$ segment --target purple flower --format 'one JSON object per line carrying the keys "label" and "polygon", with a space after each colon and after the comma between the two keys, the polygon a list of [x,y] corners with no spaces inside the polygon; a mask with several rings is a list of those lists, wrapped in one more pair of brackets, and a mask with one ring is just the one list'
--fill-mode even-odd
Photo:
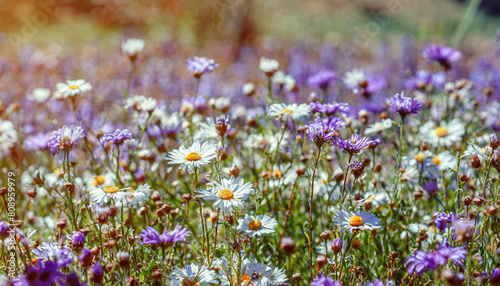
{"label": "purple flower", "polygon": [[371,141],[368,137],[362,137],[361,135],[357,134],[352,134],[349,139],[343,140],[340,136],[334,135],[332,141],[335,146],[339,147],[345,151],[352,155],[366,148],[370,145]]}
{"label": "purple flower", "polygon": [[420,250],[415,253],[415,255],[409,258],[405,262],[405,266],[408,266],[407,272],[411,275],[415,272],[420,276],[426,269],[436,269],[438,266],[446,264],[449,259],[457,265],[462,265],[461,260],[465,258],[467,254],[467,250],[463,247],[458,247],[454,248],[448,245],[446,241],[434,252],[425,252]]}
{"label": "purple flower", "polygon": [[307,127],[307,138],[319,147],[321,147],[324,143],[331,142],[332,138],[332,137],[335,133],[334,131],[330,131],[326,130],[325,129],[323,124],[319,122],[315,122],[311,121]]}
{"label": "purple flower", "polygon": [[440,213],[436,213],[434,216],[434,221],[436,228],[443,232],[444,232],[447,226],[447,223],[450,223],[455,220],[459,218],[458,217],[455,213],[451,212],[450,214]]}
{"label": "purple flower", "polygon": [[437,61],[442,65],[445,70],[448,70],[451,66],[451,64],[461,59],[462,55],[460,51],[457,50],[450,47],[440,45],[430,44],[423,50],[422,57]]}
{"label": "purple flower", "polygon": [[153,227],[148,227],[141,232],[140,236],[145,244],[159,244],[163,246],[170,246],[177,242],[184,242],[189,243],[186,238],[191,235],[189,231],[185,228],[184,228],[179,225],[177,225],[174,230],[170,231],[165,231],[160,235]]}
{"label": "purple flower", "polygon": [[77,250],[83,248],[84,245],[86,241],[85,235],[81,232],[76,232],[75,234],[71,235],[70,235],[72,247]]}
{"label": "purple flower", "polygon": [[14,286],[21,286],[42,285],[46,286],[53,285],[58,281],[60,281],[65,277],[62,273],[58,271],[59,267],[58,267],[56,262],[51,261],[47,261],[47,262],[36,267],[30,265],[26,265],[25,275],[23,277],[12,280]]}
{"label": "purple flower", "polygon": [[438,186],[437,181],[433,180],[429,180],[428,182],[422,185],[423,190],[424,190],[428,193],[432,195],[436,194],[436,193],[438,190]]}
{"label": "purple flower", "polygon": [[23,143],[25,150],[32,151],[44,150],[48,147],[48,143],[51,138],[51,134],[49,133],[36,133],[36,134],[27,138]]}
{"label": "purple flower", "polygon": [[320,273],[314,278],[310,285],[313,286],[342,286],[342,285],[339,281],[335,281],[331,278]]}
{"label": "purple flower", "polygon": [[311,103],[311,111],[313,114],[316,113],[320,113],[324,114],[328,116],[332,116],[336,113],[348,114],[350,110],[350,109],[347,103],[331,103],[323,104],[317,101]]}
{"label": "purple flower", "polygon": [[214,60],[204,57],[192,57],[194,58],[189,58],[186,62],[186,67],[188,72],[192,75],[197,78],[200,78],[203,74],[208,73],[212,71],[219,66]]}
{"label": "purple flower", "polygon": [[67,266],[73,262],[73,258],[70,250],[66,248],[61,247],[55,243],[47,243],[43,242],[42,245],[37,248],[32,250],[33,254],[34,254],[44,263],[51,261],[56,261],[58,269]]}
{"label": "purple flower", "polygon": [[86,248],[85,247],[82,251],[82,253],[79,257],[78,255],[78,259],[81,263],[83,267],[87,267],[91,266],[92,262],[92,258],[93,258],[92,254],[90,250]]}
{"label": "purple flower", "polygon": [[341,252],[342,251],[342,247],[343,243],[341,239],[337,237],[333,240],[331,248],[334,253],[337,254]]}
{"label": "purple flower", "polygon": [[127,129],[121,130],[117,129],[115,132],[106,134],[101,137],[100,140],[101,144],[105,147],[107,147],[111,145],[111,144],[120,145],[126,140],[132,139],[132,133]]}
{"label": "purple flower", "polygon": [[438,248],[436,251],[437,254],[441,255],[447,259],[460,266],[462,266],[462,261],[460,260],[465,260],[467,253],[465,246],[458,247],[454,247],[456,248],[450,246],[447,241],[444,241]]}
{"label": "purple flower", "polygon": [[500,285],[500,268],[496,268],[492,271],[490,279],[490,283],[495,286],[496,286]]}
{"label": "purple flower", "polygon": [[71,150],[77,147],[77,140],[84,137],[83,130],[82,128],[78,126],[72,129],[64,125],[63,127],[54,132],[48,143],[48,146],[54,156],[57,153],[61,150],[69,152]]}
{"label": "purple flower", "polygon": [[390,100],[391,107],[401,115],[401,116],[406,117],[407,115],[414,114],[418,114],[420,110],[424,109],[421,103],[414,99],[409,97],[405,97],[403,92],[402,94],[397,94],[393,96]]}
{"label": "purple flower", "polygon": [[103,268],[100,263],[96,263],[91,267],[89,275],[89,280],[97,284],[100,284],[103,278]]}
{"label": "purple flower", "polygon": [[443,87],[446,80],[446,76],[443,72],[439,72],[435,74],[425,70],[419,70],[416,74],[408,79],[405,84],[405,87],[412,90],[425,90],[427,86]]}
{"label": "purple flower", "polygon": [[5,240],[8,236],[9,238],[9,233],[11,230],[11,229],[4,221],[0,222],[0,238],[1,240]]}
{"label": "purple flower", "polygon": [[327,86],[334,85],[337,81],[337,76],[335,72],[331,70],[322,70],[311,76],[307,79],[308,85],[313,88],[318,88],[325,89],[329,87]]}
{"label": "purple flower", "polygon": [[415,253],[415,255],[409,258],[405,262],[405,266],[408,266],[407,272],[411,275],[415,272],[420,276],[425,270],[430,269],[436,269],[440,265],[447,264],[447,259],[443,256],[434,252],[430,252],[428,253],[420,250]]}

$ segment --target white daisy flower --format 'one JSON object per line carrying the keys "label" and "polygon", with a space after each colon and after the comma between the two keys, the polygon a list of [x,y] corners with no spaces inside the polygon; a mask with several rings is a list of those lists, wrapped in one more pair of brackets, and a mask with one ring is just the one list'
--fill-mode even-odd
{"label": "white daisy flower", "polygon": [[282,103],[280,104],[275,104],[271,105],[268,112],[268,116],[278,118],[279,120],[286,121],[290,119],[294,121],[297,121],[310,114],[310,105],[306,104],[301,104],[299,105],[295,103],[287,105],[287,104]]}
{"label": "white daisy flower", "polygon": [[122,201],[126,198],[129,193],[127,191],[129,188],[120,189],[120,188],[113,186],[105,186],[100,188],[92,190],[90,193],[90,200],[95,204],[100,205],[104,205],[112,201],[115,205],[120,206],[122,205]]}
{"label": "white daisy flower", "polygon": [[58,83],[56,86],[57,97],[64,98],[75,96],[84,92],[90,91],[92,89],[92,85],[84,80],[85,79],[80,79],[76,80],[69,80],[65,83]]}
{"label": "white daisy flower", "polygon": [[210,117],[207,117],[205,122],[199,122],[198,125],[198,130],[195,132],[194,137],[195,140],[199,140],[203,139],[205,140],[214,139],[218,139],[219,137],[218,133],[216,129],[215,122],[215,121],[217,121]]}
{"label": "white daisy flower", "polygon": [[145,44],[144,40],[131,38],[126,40],[122,43],[122,52],[132,60],[134,60],[138,55],[144,48]]}
{"label": "white daisy flower", "polygon": [[237,229],[247,235],[254,236],[260,236],[264,234],[269,234],[275,232],[275,227],[278,226],[276,219],[263,215],[259,215],[255,216],[251,215],[247,215],[244,219],[239,221],[239,224]]}
{"label": "white daisy flower", "polygon": [[248,96],[250,96],[254,94],[255,92],[255,85],[252,83],[246,83],[242,85],[242,93]]}
{"label": "white daisy flower", "polygon": [[179,169],[186,169],[190,172],[194,172],[194,169],[210,163],[210,161],[216,157],[216,145],[205,142],[201,145],[199,141],[195,141],[191,147],[187,148],[182,146],[178,149],[169,152],[167,158],[170,162],[167,164],[180,164]]}
{"label": "white daisy flower", "polygon": [[373,213],[369,212],[365,212],[357,210],[353,212],[349,211],[338,210],[335,213],[332,221],[340,225],[342,231],[355,229],[358,230],[371,230],[375,229],[380,228],[380,219],[376,217]]}
{"label": "white daisy flower", "polygon": [[475,144],[469,144],[466,151],[464,151],[463,156],[462,154],[461,158],[465,157],[469,157],[478,156],[480,159],[485,160],[493,154],[493,152],[492,148],[488,146],[484,147],[483,148]]}
{"label": "white daisy flower", "polygon": [[354,71],[349,71],[344,75],[343,80],[344,84],[346,84],[348,86],[353,87],[361,85],[365,82],[366,82],[366,78],[364,72],[361,70],[352,70]]}
{"label": "white daisy flower", "polygon": [[209,269],[205,265],[199,266],[194,264],[190,264],[183,268],[178,268],[177,265],[170,275],[172,282],[172,286],[183,286],[187,285],[198,286],[207,286],[216,284],[220,284],[216,279],[217,275],[214,271]]}
{"label": "white daisy flower", "polygon": [[457,160],[455,156],[454,156],[448,151],[444,151],[437,155],[432,158],[432,163],[437,166],[440,171],[444,171],[449,168],[456,168],[457,164]]}
{"label": "white daisy flower", "polygon": [[440,126],[435,126],[434,122],[428,122],[420,127],[420,132],[422,140],[434,146],[449,146],[456,141],[460,141],[465,133],[465,124],[461,122],[458,118],[456,118],[449,122],[441,122]]}
{"label": "white daisy flower", "polygon": [[144,111],[148,112],[153,111],[156,107],[157,103],[156,99],[150,97],[146,97],[142,95],[133,95],[135,96],[126,99],[124,107],[128,109],[128,108],[132,108],[136,110],[137,111]]}
{"label": "white daisy flower", "polygon": [[[222,285],[247,286],[263,286],[278,285],[273,283],[272,283],[271,279],[273,274],[273,269],[266,265],[261,263],[258,263],[257,260],[250,261],[249,259],[245,258],[241,264],[241,272],[237,274],[237,269],[228,265],[227,261],[223,260],[220,263],[222,269],[221,282]],[[234,262],[233,265],[237,265]],[[279,278],[283,278],[280,275]],[[240,281],[240,284],[237,282]]]}
{"label": "white daisy flower", "polygon": [[0,119],[0,158],[5,154],[7,154],[12,146],[18,141],[18,135],[15,126],[11,121],[3,120]]}
{"label": "white daisy flower", "polygon": [[273,76],[273,75],[279,68],[279,62],[273,59],[265,58],[266,57],[261,57],[259,63],[259,69],[269,77]]}
{"label": "white daisy flower", "polygon": [[27,99],[38,102],[38,103],[42,103],[48,100],[51,94],[51,93],[50,89],[42,88],[35,88],[32,93],[27,96]]}
{"label": "white daisy flower", "polygon": [[368,126],[369,127],[365,130],[365,134],[377,133],[381,133],[383,131],[391,128],[392,127],[393,121],[392,120],[388,118],[389,119],[384,119],[380,122],[377,122]]}
{"label": "white daisy flower", "polygon": [[235,210],[236,208],[241,209],[243,208],[243,201],[247,200],[249,195],[254,193],[254,190],[252,188],[252,184],[248,182],[244,184],[244,180],[241,178],[236,178],[232,177],[228,179],[223,178],[220,184],[217,182],[212,182],[208,185],[212,188],[208,190],[201,190],[200,192],[202,197],[207,200],[216,200],[213,204],[213,208],[222,210],[224,213],[229,214],[231,210]]}
{"label": "white daisy flower", "polygon": [[143,205],[150,197],[152,191],[149,185],[148,184],[144,184],[142,185],[141,185],[136,189],[131,188],[127,190],[128,193],[125,198],[125,203],[132,206],[139,207]]}

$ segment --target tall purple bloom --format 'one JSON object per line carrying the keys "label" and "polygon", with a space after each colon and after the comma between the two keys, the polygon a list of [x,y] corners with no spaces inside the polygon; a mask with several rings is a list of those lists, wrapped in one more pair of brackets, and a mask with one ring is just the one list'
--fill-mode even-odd
{"label": "tall purple bloom", "polygon": [[212,71],[219,66],[213,59],[211,59],[204,57],[192,57],[194,58],[189,58],[186,62],[186,67],[188,72],[192,75],[197,78],[200,78],[203,74],[208,73]]}
{"label": "tall purple bloom", "polygon": [[336,73],[332,70],[322,70],[311,76],[307,79],[308,85],[313,88],[318,88],[325,89],[329,87],[327,86],[334,85],[337,81],[337,77]]}
{"label": "tall purple bloom", "polygon": [[352,134],[349,139],[343,140],[340,136],[334,135],[333,138],[332,142],[335,146],[339,147],[345,151],[352,155],[359,152],[364,149],[370,146],[371,140],[367,137],[362,137],[361,135],[357,134]]}
{"label": "tall purple bloom", "polygon": [[436,213],[434,216],[434,223],[437,229],[438,229],[443,232],[444,232],[447,226],[447,223],[451,223],[455,220],[459,218],[458,217],[455,213],[452,212],[448,214],[442,213]]}
{"label": "tall purple bloom", "polygon": [[492,271],[490,279],[490,283],[495,286],[496,286],[500,285],[500,268],[496,268]]}
{"label": "tall purple bloom", "polygon": [[332,116],[336,114],[337,113],[341,113],[346,115],[349,113],[350,109],[347,103],[331,103],[323,104],[317,101],[311,103],[311,111],[314,115],[314,113],[319,113],[324,114],[328,116]]}
{"label": "tall purple bloom", "polygon": [[174,230],[170,231],[165,231],[160,235],[153,227],[148,227],[141,232],[140,236],[145,244],[158,244],[164,246],[170,246],[177,242],[183,242],[190,243],[185,239],[191,235],[189,231],[185,228],[184,228],[179,225],[177,225]]}
{"label": "tall purple bloom", "polygon": [[127,129],[121,130],[117,129],[115,132],[106,134],[101,137],[100,140],[101,144],[105,147],[107,147],[113,144],[117,145],[117,146],[122,144],[126,140],[132,139],[132,133]]}
{"label": "tall purple bloom", "polygon": [[403,117],[406,117],[407,115],[414,114],[418,114],[420,110],[424,109],[421,103],[414,99],[409,97],[405,97],[403,92],[402,94],[397,94],[393,96],[390,100],[391,107],[396,111]]}
{"label": "tall purple bloom", "polygon": [[9,233],[11,230],[11,229],[4,221],[0,222],[0,240],[5,240],[8,236],[9,238]]}
{"label": "tall purple bloom", "polygon": [[332,138],[332,137],[335,133],[336,132],[332,131],[325,130],[324,126],[321,122],[311,121],[307,127],[307,138],[315,144],[316,146],[321,147],[324,143],[331,142]]}
{"label": "tall purple bloom", "polygon": [[71,235],[70,236],[72,248],[78,250],[82,249],[86,241],[85,235],[81,232],[76,232],[75,234]]}
{"label": "tall purple bloom", "polygon": [[313,286],[342,286],[342,285],[339,281],[335,281],[331,278],[322,274],[323,273],[319,273],[313,280],[310,285]]}
{"label": "tall purple bloom", "polygon": [[420,250],[415,253],[415,255],[409,258],[405,262],[405,266],[408,267],[407,272],[411,275],[415,272],[420,276],[426,269],[436,269],[438,266],[446,264],[449,260],[458,265],[462,265],[461,260],[465,259],[467,254],[467,250],[463,247],[458,247],[452,248],[446,241],[434,252],[425,252]]}
{"label": "tall purple bloom", "polygon": [[72,129],[67,126],[63,126],[63,127],[54,132],[48,143],[48,146],[54,156],[57,153],[61,150],[70,152],[69,151],[77,147],[77,143],[78,139],[84,137],[83,130],[82,128],[78,126]]}
{"label": "tall purple bloom", "polygon": [[441,45],[429,44],[424,50],[422,54],[423,57],[439,62],[444,69],[447,70],[451,68],[451,64],[461,59],[462,55],[461,52],[453,48]]}

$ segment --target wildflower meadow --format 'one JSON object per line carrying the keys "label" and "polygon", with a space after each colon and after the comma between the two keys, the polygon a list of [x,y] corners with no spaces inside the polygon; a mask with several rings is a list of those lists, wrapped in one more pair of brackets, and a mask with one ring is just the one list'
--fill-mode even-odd
{"label": "wildflower meadow", "polygon": [[[479,6],[472,0],[457,28],[460,41],[450,41],[445,37],[423,38],[408,34],[362,47],[348,42],[309,39],[290,43],[278,38],[250,42],[225,39],[187,48],[180,38],[153,38],[146,32],[123,30],[106,44],[103,37],[83,48],[70,40],[46,46],[16,42],[15,49],[0,53],[0,285],[26,286],[75,285],[269,286],[500,285],[500,59],[500,41],[492,34],[480,44],[468,41],[465,29]],[[12,37],[7,33],[0,38],[0,46],[9,44]],[[168,17],[181,17],[178,11]]]}

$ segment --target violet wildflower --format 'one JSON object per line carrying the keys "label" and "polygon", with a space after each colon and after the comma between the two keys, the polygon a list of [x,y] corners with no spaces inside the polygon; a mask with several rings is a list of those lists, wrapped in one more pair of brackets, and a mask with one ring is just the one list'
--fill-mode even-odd
{"label": "violet wildflower", "polygon": [[90,250],[86,248],[85,247],[82,251],[82,253],[79,257],[78,255],[78,259],[83,267],[88,267],[92,265],[92,258],[93,258],[92,254]]}
{"label": "violet wildflower", "polygon": [[331,142],[332,138],[332,136],[336,133],[333,131],[325,130],[324,126],[323,124],[319,122],[314,121],[316,122],[311,121],[307,127],[307,138],[311,141],[318,147],[322,147],[323,144]]}
{"label": "violet wildflower", "polygon": [[438,185],[436,180],[429,180],[429,181],[422,185],[422,189],[426,191],[426,192],[432,196],[436,195],[438,190]]}
{"label": "violet wildflower", "polygon": [[336,254],[340,253],[342,251],[342,247],[343,243],[341,239],[337,237],[337,238],[334,239],[331,246],[332,251]]}
{"label": "violet wildflower", "polygon": [[322,70],[311,76],[307,79],[308,85],[313,88],[327,89],[329,85],[334,85],[337,81],[337,76],[335,72],[331,70]]}
{"label": "violet wildflower", "polygon": [[344,115],[348,114],[350,110],[349,105],[346,103],[331,103],[323,104],[317,101],[310,103],[311,107],[311,111],[314,115],[314,113],[319,113],[324,114],[327,116],[332,116],[336,114],[336,113],[340,113]]}
{"label": "violet wildflower", "polygon": [[408,266],[407,272],[411,275],[415,272],[420,276],[425,270],[430,269],[435,270],[441,265],[445,264],[450,260],[454,263],[458,265],[462,265],[461,260],[465,259],[467,254],[467,250],[463,247],[458,247],[452,248],[446,241],[434,252],[425,252],[420,250],[415,253],[415,255],[409,258],[405,262],[405,266]]}
{"label": "violet wildflower", "polygon": [[500,268],[495,268],[492,272],[490,278],[490,283],[495,286],[496,286],[500,285]]}
{"label": "violet wildflower", "polygon": [[55,243],[48,243],[44,242],[37,248],[32,250],[33,254],[35,254],[42,262],[53,261],[57,262],[58,269],[64,267],[73,262],[73,258],[70,250],[62,247]]}
{"label": "violet wildflower", "polygon": [[81,232],[76,232],[75,234],[71,235],[70,236],[72,248],[78,251],[78,250],[82,249],[86,241],[85,235]]}
{"label": "violet wildflower", "polygon": [[37,268],[28,264],[27,263],[24,277],[16,278],[12,280],[14,286],[39,285],[55,285],[56,282],[60,281],[64,278],[64,274],[60,272],[56,262],[50,261],[45,262],[47,263],[39,264]]}
{"label": "violet wildflower", "polygon": [[89,274],[89,280],[94,283],[99,284],[102,282],[103,278],[103,268],[100,263],[95,263],[91,268]]}
{"label": "violet wildflower", "polygon": [[405,97],[403,91],[401,94],[397,94],[393,96],[390,100],[391,107],[403,117],[406,117],[407,115],[414,114],[418,114],[420,110],[424,109],[421,103],[414,99],[409,97]]}
{"label": "violet wildflower", "polygon": [[364,165],[361,163],[357,161],[356,161],[351,164],[351,172],[356,179],[360,177],[364,172]]}
{"label": "violet wildflower", "polygon": [[122,144],[123,144],[123,142],[127,140],[132,139],[132,133],[127,129],[121,130],[117,129],[115,132],[106,134],[104,135],[99,139],[101,143],[104,147],[108,147],[114,144],[118,146]]}
{"label": "violet wildflower", "polygon": [[219,66],[213,59],[211,59],[204,57],[192,57],[194,58],[189,58],[186,62],[186,67],[188,72],[196,78],[200,78],[203,74],[211,72]]}
{"label": "violet wildflower", "polygon": [[446,70],[450,69],[453,63],[461,59],[462,55],[461,52],[453,48],[441,45],[429,44],[425,49],[422,54],[423,57],[432,60],[439,62],[442,67]]}
{"label": "violet wildflower", "polygon": [[443,232],[444,232],[447,226],[447,223],[451,223],[455,220],[459,218],[458,217],[455,213],[452,212],[448,214],[442,213],[436,213],[434,216],[434,223],[437,229],[438,229]]}
{"label": "violet wildflower", "polygon": [[378,279],[375,280],[375,281],[365,284],[362,285],[364,286],[386,286],[386,285],[382,280]]}
{"label": "violet wildflower", "polygon": [[68,152],[73,149],[77,147],[77,143],[78,139],[84,137],[83,130],[82,128],[78,126],[72,129],[64,125],[63,127],[54,132],[48,143],[48,147],[49,147],[53,155],[58,154],[60,150],[66,151]]}
{"label": "violet wildflower", "polygon": [[405,87],[412,90],[425,90],[428,86],[437,87],[443,87],[446,80],[446,76],[443,72],[439,72],[435,74],[425,70],[419,70],[415,75],[407,79],[406,84],[405,82]]}
{"label": "violet wildflower", "polygon": [[177,242],[183,242],[190,243],[185,239],[191,235],[189,231],[185,228],[184,228],[179,225],[177,225],[174,230],[170,231],[165,231],[160,235],[153,227],[148,227],[141,232],[140,236],[145,244],[158,244],[162,246],[167,247],[171,246]]}
{"label": "violet wildflower", "polygon": [[52,136],[50,133],[37,133],[34,135],[29,137],[24,140],[23,145],[25,149],[25,150],[32,151],[44,150],[48,147],[48,143]]}
{"label": "violet wildflower", "polygon": [[450,260],[454,263],[460,266],[462,266],[462,260],[466,260],[465,259],[467,255],[467,251],[465,246],[455,247],[451,247],[446,240],[437,248],[436,252],[444,257],[448,260]]}
{"label": "violet wildflower", "polygon": [[8,236],[9,238],[9,234],[11,230],[11,229],[4,221],[0,222],[0,240],[5,240]]}
{"label": "violet wildflower", "polygon": [[313,286],[342,286],[342,285],[339,281],[335,281],[331,278],[322,274],[323,273],[319,273],[312,281],[310,285]]}
{"label": "violet wildflower", "polygon": [[357,134],[353,134],[348,138],[350,139],[343,140],[340,136],[334,135],[336,136],[333,136],[332,144],[342,149],[352,155],[361,151],[369,146],[371,142],[369,138],[367,137],[362,137],[361,135]]}

